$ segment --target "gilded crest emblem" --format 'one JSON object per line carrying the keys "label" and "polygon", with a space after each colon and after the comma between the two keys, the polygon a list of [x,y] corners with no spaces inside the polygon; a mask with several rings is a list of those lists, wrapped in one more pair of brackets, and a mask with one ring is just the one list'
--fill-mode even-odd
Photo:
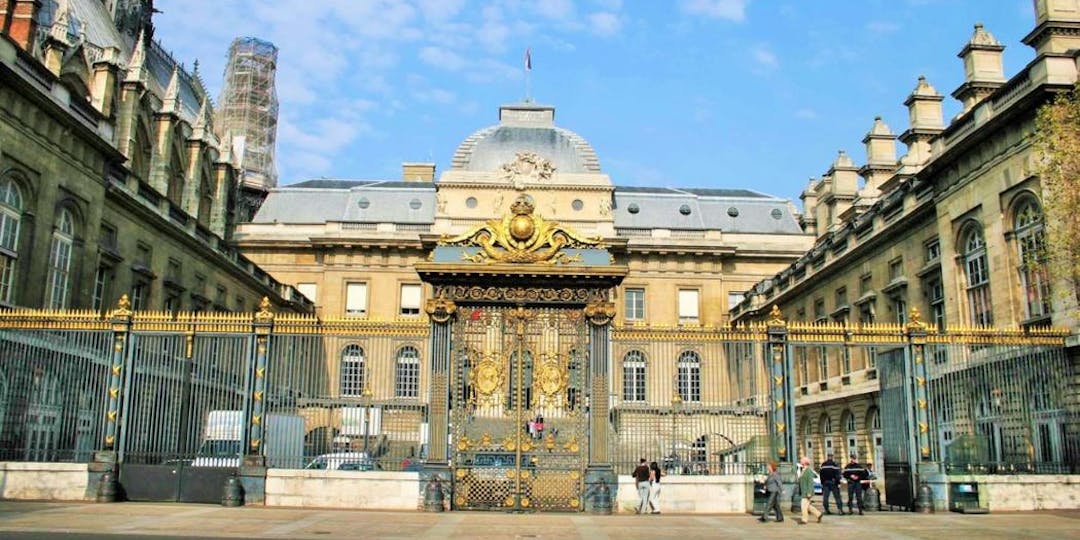
{"label": "gilded crest emblem", "polygon": [[543,158],[532,152],[520,152],[516,154],[515,160],[501,166],[501,178],[511,183],[519,191],[524,189],[526,180],[541,181],[550,180],[556,169],[549,160]]}
{"label": "gilded crest emblem", "polygon": [[488,353],[483,355],[477,365],[470,371],[469,378],[475,392],[474,399],[479,404],[494,404],[499,400],[496,394],[502,386],[505,378],[505,368],[492,354]]}
{"label": "gilded crest emblem", "polygon": [[462,254],[462,259],[477,263],[524,263],[567,264],[581,261],[580,255],[568,255],[562,248],[595,248],[601,246],[601,238],[584,237],[554,221],[548,221],[534,212],[535,205],[531,197],[521,194],[512,205],[510,213],[499,220],[490,220],[459,236],[444,236],[439,244],[454,246],[474,246],[482,248],[479,252]]}
{"label": "gilded crest emblem", "polygon": [[569,381],[569,374],[567,364],[564,356],[554,353],[541,355],[540,361],[534,381],[534,406],[558,406],[562,404],[565,390]]}

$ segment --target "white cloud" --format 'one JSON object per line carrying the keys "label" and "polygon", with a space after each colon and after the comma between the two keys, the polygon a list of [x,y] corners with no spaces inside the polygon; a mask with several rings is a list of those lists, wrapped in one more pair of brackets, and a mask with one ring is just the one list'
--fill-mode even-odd
{"label": "white cloud", "polygon": [[779,60],[775,54],[765,46],[758,46],[751,50],[751,56],[758,66],[767,70],[771,70],[779,67]]}
{"label": "white cloud", "polygon": [[543,0],[535,4],[534,9],[538,14],[553,20],[568,20],[573,18],[575,13],[575,8],[573,0]]}
{"label": "white cloud", "polygon": [[432,88],[423,90],[415,90],[412,94],[418,101],[428,103],[451,104],[456,101],[456,95],[452,92],[439,88]]}
{"label": "white cloud", "polygon": [[417,0],[417,8],[425,19],[438,23],[450,20],[460,13],[465,4],[465,0]]}
{"label": "white cloud", "polygon": [[683,0],[681,8],[685,13],[693,15],[699,15],[711,18],[727,20],[737,22],[741,22],[745,20],[748,0]]}
{"label": "white cloud", "polygon": [[589,15],[588,20],[592,32],[600,36],[611,36],[617,34],[621,28],[621,21],[617,15],[609,12],[597,12]]}
{"label": "white cloud", "polygon": [[451,71],[457,71],[466,66],[466,62],[464,58],[458,54],[452,51],[438,47],[430,46],[421,49],[419,55],[421,60],[435,67]]}
{"label": "white cloud", "polygon": [[818,116],[817,112],[813,109],[809,108],[802,108],[794,112],[794,116],[801,119],[810,120],[816,119]]}

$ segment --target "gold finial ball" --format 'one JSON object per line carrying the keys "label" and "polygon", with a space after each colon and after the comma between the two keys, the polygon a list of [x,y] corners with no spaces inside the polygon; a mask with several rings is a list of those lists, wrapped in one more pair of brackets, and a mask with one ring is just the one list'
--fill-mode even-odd
{"label": "gold finial ball", "polygon": [[535,225],[531,216],[518,214],[512,218],[509,225],[509,231],[513,238],[519,241],[524,241],[531,237],[535,231]]}

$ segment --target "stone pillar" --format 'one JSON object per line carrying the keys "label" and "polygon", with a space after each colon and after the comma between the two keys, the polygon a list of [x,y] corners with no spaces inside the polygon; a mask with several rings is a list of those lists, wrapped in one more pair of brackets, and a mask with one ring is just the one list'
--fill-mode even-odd
{"label": "stone pillar", "polygon": [[426,300],[425,309],[431,322],[431,371],[427,419],[429,428],[428,451],[424,461],[424,469],[421,473],[418,491],[422,498],[426,486],[431,478],[438,477],[444,492],[444,499],[452,501],[453,485],[449,468],[448,444],[450,376],[452,365],[452,322],[458,308],[454,302],[442,296]]}
{"label": "stone pillar", "polygon": [[[611,301],[597,300],[586,306],[584,310],[590,329],[589,344],[590,350],[588,376],[589,398],[589,427],[588,462],[585,477],[585,489],[583,495],[583,507],[586,512],[601,512],[613,507],[616,500],[618,487],[617,476],[610,461],[609,427],[609,400],[610,376],[608,369],[610,358],[611,322],[615,314],[615,306]],[[600,485],[605,485],[609,491],[611,499],[611,505],[597,504],[595,497],[600,490]]]}

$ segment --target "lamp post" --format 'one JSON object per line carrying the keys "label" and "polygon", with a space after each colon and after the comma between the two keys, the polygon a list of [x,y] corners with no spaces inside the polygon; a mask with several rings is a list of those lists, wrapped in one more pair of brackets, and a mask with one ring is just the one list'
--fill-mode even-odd
{"label": "lamp post", "polygon": [[672,467],[674,471],[678,471],[678,459],[676,446],[677,442],[676,431],[676,413],[683,400],[677,387],[672,400],[671,420],[672,418],[672,451],[671,453]]}
{"label": "lamp post", "polygon": [[363,449],[366,454],[368,451],[369,438],[370,428],[370,413],[372,392],[369,387],[365,387],[361,394],[364,407],[364,444]]}

